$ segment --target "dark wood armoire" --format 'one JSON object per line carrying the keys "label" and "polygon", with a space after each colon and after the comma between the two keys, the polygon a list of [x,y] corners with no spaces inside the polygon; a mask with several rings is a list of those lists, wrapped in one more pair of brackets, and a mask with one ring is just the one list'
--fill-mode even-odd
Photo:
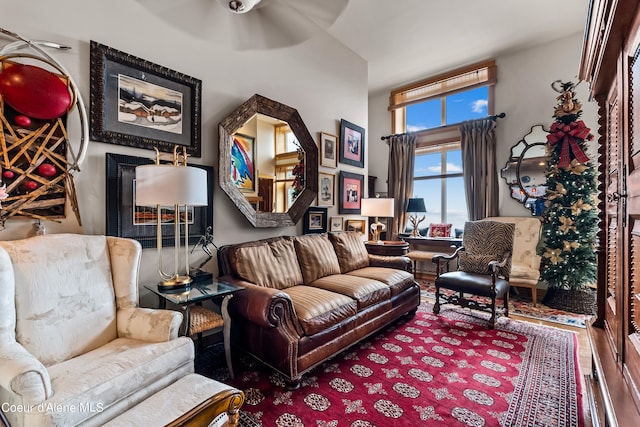
{"label": "dark wood armoire", "polygon": [[588,387],[594,425],[623,426],[640,426],[640,155],[640,3],[636,0],[591,0],[579,77],[590,83],[591,95],[599,105],[599,191],[600,227],[597,246],[598,270],[597,314],[594,321],[587,328],[593,355],[593,368]]}

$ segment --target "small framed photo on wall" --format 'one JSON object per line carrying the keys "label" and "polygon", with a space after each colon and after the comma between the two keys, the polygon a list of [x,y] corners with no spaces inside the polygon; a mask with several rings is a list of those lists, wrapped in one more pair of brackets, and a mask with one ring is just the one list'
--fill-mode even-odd
{"label": "small framed photo on wall", "polygon": [[334,199],[334,191],[335,187],[334,182],[334,174],[319,172],[318,199],[318,205],[323,206],[332,206],[335,204]]}
{"label": "small framed photo on wall", "polygon": [[339,204],[338,209],[340,214],[361,214],[361,202],[363,190],[364,179],[364,175],[341,171],[339,175]]}
{"label": "small framed photo on wall", "polygon": [[339,159],[340,163],[346,164],[363,168],[364,166],[364,157],[365,149],[364,145],[365,135],[365,130],[361,127],[342,119],[340,126],[340,152]]}
{"label": "small framed photo on wall", "polygon": [[323,132],[320,132],[320,165],[326,167],[333,168],[337,168],[337,159],[338,137],[335,135]]}
{"label": "small framed photo on wall", "polygon": [[346,223],[346,231],[356,231],[363,235],[365,234],[366,230],[366,220],[364,219],[348,219]]}
{"label": "small framed photo on wall", "polygon": [[309,207],[305,213],[303,223],[303,234],[318,233],[323,233],[327,231],[328,224],[327,223],[327,208],[317,207]]}
{"label": "small framed photo on wall", "polygon": [[343,231],[343,224],[344,218],[341,216],[332,216],[330,222],[330,227],[329,231]]}

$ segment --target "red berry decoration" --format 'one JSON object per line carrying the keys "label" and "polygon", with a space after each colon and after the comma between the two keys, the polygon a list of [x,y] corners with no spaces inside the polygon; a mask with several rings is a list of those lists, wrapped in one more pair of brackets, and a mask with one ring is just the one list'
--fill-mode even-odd
{"label": "red berry decoration", "polygon": [[31,191],[36,189],[37,187],[38,189],[38,183],[34,181],[29,181],[25,183],[25,187],[29,190]]}
{"label": "red berry decoration", "polygon": [[57,172],[57,169],[52,164],[46,163],[42,163],[38,168],[38,172],[41,176],[49,178],[54,176]]}
{"label": "red berry decoration", "polygon": [[13,179],[15,176],[14,172],[10,170],[5,170],[3,173],[3,177],[7,179]]}
{"label": "red berry decoration", "polygon": [[28,117],[24,115],[19,115],[15,117],[15,124],[22,127],[29,127],[32,123],[31,119]]}

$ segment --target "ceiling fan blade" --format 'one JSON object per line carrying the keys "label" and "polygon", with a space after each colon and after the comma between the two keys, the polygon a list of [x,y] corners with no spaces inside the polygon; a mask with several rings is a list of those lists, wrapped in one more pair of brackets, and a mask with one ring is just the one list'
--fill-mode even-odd
{"label": "ceiling fan blade", "polygon": [[314,22],[324,29],[329,29],[345,9],[349,1],[350,0],[286,0],[286,3],[291,7],[295,9],[302,15]]}
{"label": "ceiling fan blade", "polygon": [[194,36],[200,39],[209,40],[223,44],[228,43],[231,39],[232,26],[229,18],[232,13],[225,10],[214,0],[136,0],[140,5],[178,31]]}
{"label": "ceiling fan blade", "polygon": [[177,30],[202,39],[228,46],[235,50],[263,50],[292,46],[303,42],[331,26],[346,6],[349,0],[262,0],[252,9],[245,13],[235,13],[227,9],[224,1],[208,0],[136,0],[139,4]]}
{"label": "ceiling fan blade", "polygon": [[298,44],[310,38],[318,29],[316,25],[299,14],[296,10],[279,0],[272,0],[268,5],[242,15],[233,16],[234,30],[233,46],[239,50],[257,50],[281,48]]}

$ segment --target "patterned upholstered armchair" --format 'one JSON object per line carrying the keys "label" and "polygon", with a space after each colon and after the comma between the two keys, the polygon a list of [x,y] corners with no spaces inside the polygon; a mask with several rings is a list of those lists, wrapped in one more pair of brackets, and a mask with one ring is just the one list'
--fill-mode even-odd
{"label": "patterned upholstered armchair", "polygon": [[[437,315],[440,311],[440,299],[448,303],[489,311],[491,315],[489,322],[491,328],[495,327],[496,315],[496,298],[503,298],[504,315],[508,317],[509,276],[511,268],[511,256],[513,247],[515,224],[503,222],[485,221],[466,222],[464,230],[462,246],[452,255],[436,255],[433,260],[437,265],[437,276],[435,281],[436,293],[436,300],[433,310]],[[458,270],[443,272],[444,266],[451,260],[457,260]],[[484,299],[476,298],[466,298],[464,294],[470,294],[476,297],[485,297]],[[441,289],[447,289],[454,292],[446,293],[441,293]],[[491,303],[485,302],[487,298]]]}
{"label": "patterned upholstered armchair", "polygon": [[132,240],[113,237],[70,234],[55,234],[11,241],[0,241],[0,401],[12,426],[53,426],[100,425],[180,378],[193,371],[194,348],[191,339],[177,336],[183,315],[175,311],[138,308],[138,275],[141,253],[140,243]]}

